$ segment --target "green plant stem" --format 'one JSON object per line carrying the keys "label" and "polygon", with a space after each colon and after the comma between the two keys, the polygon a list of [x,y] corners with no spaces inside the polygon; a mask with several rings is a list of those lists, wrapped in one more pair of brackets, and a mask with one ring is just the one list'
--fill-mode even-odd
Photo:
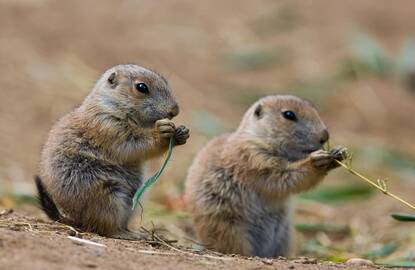
{"label": "green plant stem", "polygon": [[174,148],[175,142],[174,138],[173,136],[170,140],[166,157],[163,163],[157,172],[146,180],[136,192],[132,200],[132,210],[134,210],[138,202],[145,191],[155,183],[162,173],[165,168],[171,157],[173,146]]}
{"label": "green plant stem", "polygon": [[399,201],[409,207],[413,210],[415,210],[415,206],[414,206],[398,196],[390,192],[386,189],[386,186],[383,187],[377,184],[373,181],[359,173],[347,165],[337,160],[335,161],[341,166],[348,170],[351,173],[355,175],[368,183],[381,191],[386,195],[391,197]]}

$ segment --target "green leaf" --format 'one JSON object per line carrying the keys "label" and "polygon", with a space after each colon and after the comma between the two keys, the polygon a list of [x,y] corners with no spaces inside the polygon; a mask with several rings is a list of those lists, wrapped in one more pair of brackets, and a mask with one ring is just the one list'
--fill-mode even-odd
{"label": "green leaf", "polygon": [[370,186],[366,185],[357,184],[345,186],[337,187],[322,187],[314,191],[301,194],[299,198],[313,200],[321,202],[332,202],[348,200],[366,198],[372,194],[373,190]]}
{"label": "green leaf", "polygon": [[379,247],[373,249],[364,254],[363,255],[363,256],[371,259],[385,257],[389,255],[396,250],[398,246],[395,242],[390,242],[392,243],[387,243]]}
{"label": "green leaf", "polygon": [[336,234],[341,234],[348,235],[352,232],[351,231],[350,227],[347,225],[325,224],[319,223],[313,224],[303,223],[299,223],[295,225],[295,229],[298,231],[306,233],[313,233],[322,232]]}
{"label": "green leaf", "polygon": [[414,214],[400,213],[397,213],[390,215],[395,219],[399,221],[410,222],[414,222],[415,220],[415,216]]}

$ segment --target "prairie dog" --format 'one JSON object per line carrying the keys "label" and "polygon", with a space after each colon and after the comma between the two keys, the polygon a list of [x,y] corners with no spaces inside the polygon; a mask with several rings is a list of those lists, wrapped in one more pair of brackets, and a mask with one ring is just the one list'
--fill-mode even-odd
{"label": "prairie dog", "polygon": [[128,229],[128,224],[133,214],[132,207],[132,197],[143,181],[143,166],[148,159],[158,156],[166,151],[171,137],[175,137],[176,145],[183,145],[189,137],[189,130],[183,126],[176,127],[171,119],[179,114],[179,107],[173,96],[166,79],[156,72],[137,65],[118,65],[106,70],[96,83],[93,89],[80,106],[60,119],[53,127],[45,144],[41,156],[41,177],[35,179],[38,190],[41,207],[50,218],[104,236],[127,239],[139,239],[141,235]]}
{"label": "prairie dog", "polygon": [[329,171],[337,166],[334,160],[344,159],[344,149],[340,148],[327,152],[321,149],[329,138],[329,133],[314,106],[309,102],[294,96],[284,95],[263,97],[251,106],[245,114],[239,127],[235,132],[223,135],[212,140],[198,153],[188,172],[185,198],[192,212],[194,228],[198,238],[205,247],[224,253],[233,253],[249,256],[272,257],[288,255],[290,246],[290,198],[293,194],[305,191],[317,185]]}

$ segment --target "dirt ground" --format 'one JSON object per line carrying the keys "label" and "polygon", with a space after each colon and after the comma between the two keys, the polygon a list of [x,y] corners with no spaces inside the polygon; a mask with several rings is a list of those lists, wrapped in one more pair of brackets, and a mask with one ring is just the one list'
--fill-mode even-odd
{"label": "dirt ground", "polygon": [[[303,257],[289,261],[284,258],[269,259],[253,258],[246,258],[235,256],[226,256],[205,252],[196,253],[182,248],[171,249],[166,245],[158,245],[142,242],[110,239],[89,234],[76,236],[101,245],[86,244],[73,241],[69,237],[74,234],[73,230],[58,223],[53,223],[34,218],[25,217],[14,214],[9,214],[0,218],[0,269],[10,270],[31,269],[143,269],[249,269],[271,269],[355,269],[356,266],[343,264],[325,263],[319,263],[316,259]],[[364,266],[365,269],[379,269],[379,267],[369,266]]]}
{"label": "dirt ground", "polygon": [[[346,266],[343,262],[352,257],[365,257],[380,263],[415,262],[415,236],[412,223],[400,223],[389,217],[394,212],[411,212],[408,208],[376,191],[372,191],[362,182],[342,169],[334,171],[315,192],[295,200],[296,239],[293,257],[307,256],[316,258],[303,263],[281,260],[269,260],[229,257],[214,259],[182,252],[197,249],[185,239],[191,237],[191,225],[183,201],[183,180],[194,155],[213,136],[236,128],[243,113],[258,97],[269,94],[288,93],[310,99],[319,107],[322,117],[330,129],[332,143],[348,146],[354,153],[353,166],[374,179],[388,178],[389,189],[414,203],[415,159],[415,122],[413,118],[415,111],[415,58],[414,54],[415,2],[408,0],[346,1],[312,0],[257,1],[125,0],[94,1],[90,0],[57,1],[53,0],[0,0],[0,212],[12,208],[15,213],[0,215],[0,269],[84,269],[88,268],[113,269],[218,269],[354,269],[358,266]],[[154,68],[166,75],[181,106],[181,112],[176,121],[191,127],[192,136],[188,144],[174,150],[173,157],[162,177],[144,201],[144,225],[148,227],[153,223],[167,230],[170,238],[177,240],[181,252],[162,246],[108,239],[92,235],[83,236],[108,247],[79,246],[67,238],[69,229],[49,222],[35,206],[33,176],[37,171],[40,150],[51,126],[57,119],[81,102],[101,72],[108,67],[120,63],[137,63]],[[149,172],[155,170],[161,162],[157,160],[149,164]],[[329,224],[331,229],[321,228],[320,224]]]}

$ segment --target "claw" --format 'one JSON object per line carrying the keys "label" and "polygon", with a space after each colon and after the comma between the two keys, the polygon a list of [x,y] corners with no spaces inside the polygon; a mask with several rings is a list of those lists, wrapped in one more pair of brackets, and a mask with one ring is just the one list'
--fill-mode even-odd
{"label": "claw", "polygon": [[186,141],[190,136],[189,131],[190,133],[189,129],[182,125],[177,128],[176,128],[175,132],[175,136],[176,144],[178,145],[182,145],[186,143]]}

